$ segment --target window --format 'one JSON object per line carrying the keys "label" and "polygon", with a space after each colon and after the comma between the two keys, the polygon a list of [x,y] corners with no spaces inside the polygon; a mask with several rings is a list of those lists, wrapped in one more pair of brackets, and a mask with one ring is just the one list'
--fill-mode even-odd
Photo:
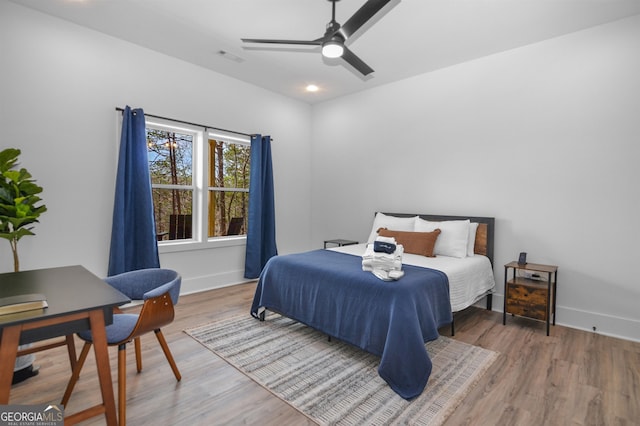
{"label": "window", "polygon": [[201,242],[232,236],[245,235],[247,227],[250,162],[250,137],[240,137],[222,132],[211,133],[202,128],[192,128],[178,127],[169,123],[147,121],[146,134],[147,138],[149,167],[151,179],[157,238],[161,244],[179,241]]}
{"label": "window", "polygon": [[246,234],[248,215],[249,175],[250,167],[250,146],[246,144],[222,140],[212,133],[208,141],[209,147],[209,161],[208,236],[213,237],[227,235],[233,235]]}
{"label": "window", "polygon": [[147,139],[149,165],[152,187],[156,232],[159,240],[192,239],[192,223],[194,194],[193,177],[193,135],[174,131],[147,127],[146,131]]}

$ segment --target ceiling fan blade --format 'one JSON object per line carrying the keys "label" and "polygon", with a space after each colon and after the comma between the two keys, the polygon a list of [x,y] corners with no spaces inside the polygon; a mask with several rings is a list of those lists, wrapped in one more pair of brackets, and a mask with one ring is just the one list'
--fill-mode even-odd
{"label": "ceiling fan blade", "polygon": [[246,43],[280,44],[299,45],[322,45],[322,40],[313,40],[309,41],[295,40],[289,40],[267,39],[249,39],[243,38],[242,41]]}
{"label": "ceiling fan blade", "polygon": [[375,71],[370,67],[345,46],[344,47],[344,51],[342,57],[344,60],[352,66],[363,75],[365,76]]}
{"label": "ceiling fan blade", "polygon": [[358,10],[354,14],[345,24],[341,26],[340,31],[346,39],[347,39],[367,22],[387,4],[392,0],[369,0]]}

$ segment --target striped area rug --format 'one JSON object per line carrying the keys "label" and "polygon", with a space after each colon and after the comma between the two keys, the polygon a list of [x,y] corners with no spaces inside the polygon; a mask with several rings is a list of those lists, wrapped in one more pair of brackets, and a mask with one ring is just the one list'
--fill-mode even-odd
{"label": "striped area rug", "polygon": [[379,358],[335,339],[329,342],[326,335],[290,319],[269,312],[263,323],[248,315],[212,323],[184,331],[189,335],[261,385],[320,425],[384,425],[388,424],[441,425],[498,356],[495,352],[441,336],[438,340],[425,344],[434,366],[426,390],[412,402],[405,400],[396,394],[377,373]]}

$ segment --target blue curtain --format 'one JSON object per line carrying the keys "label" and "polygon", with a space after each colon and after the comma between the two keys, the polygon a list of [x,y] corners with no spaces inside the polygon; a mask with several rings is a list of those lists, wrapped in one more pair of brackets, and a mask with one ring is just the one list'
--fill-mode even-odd
{"label": "blue curtain", "polygon": [[150,178],[148,163],[144,113],[142,109],[131,110],[128,105],[124,110],[116,183],[108,274],[110,276],[124,272],[147,268],[159,267],[159,263]]}
{"label": "blue curtain", "polygon": [[257,278],[268,260],[277,254],[275,231],[275,218],[274,195],[270,136],[253,135],[251,141],[251,160],[248,229],[247,236],[245,264],[245,278]]}

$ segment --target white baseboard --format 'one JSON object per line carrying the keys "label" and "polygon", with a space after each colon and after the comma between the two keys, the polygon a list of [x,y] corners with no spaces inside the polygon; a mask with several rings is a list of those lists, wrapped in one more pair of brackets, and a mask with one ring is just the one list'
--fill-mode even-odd
{"label": "white baseboard", "polygon": [[252,280],[244,278],[244,271],[239,270],[237,271],[232,271],[219,274],[215,274],[197,277],[185,278],[183,277],[181,288],[181,295],[191,294],[219,288],[227,287],[239,284],[245,283]]}
{"label": "white baseboard", "polygon": [[[632,319],[620,317],[599,313],[586,311],[564,306],[557,305],[556,308],[556,324],[572,328],[593,332],[599,334],[632,341],[640,342],[640,321]],[[499,294],[493,294],[493,311],[503,312],[504,300],[503,295]],[[478,306],[487,307],[484,299],[475,304]]]}

